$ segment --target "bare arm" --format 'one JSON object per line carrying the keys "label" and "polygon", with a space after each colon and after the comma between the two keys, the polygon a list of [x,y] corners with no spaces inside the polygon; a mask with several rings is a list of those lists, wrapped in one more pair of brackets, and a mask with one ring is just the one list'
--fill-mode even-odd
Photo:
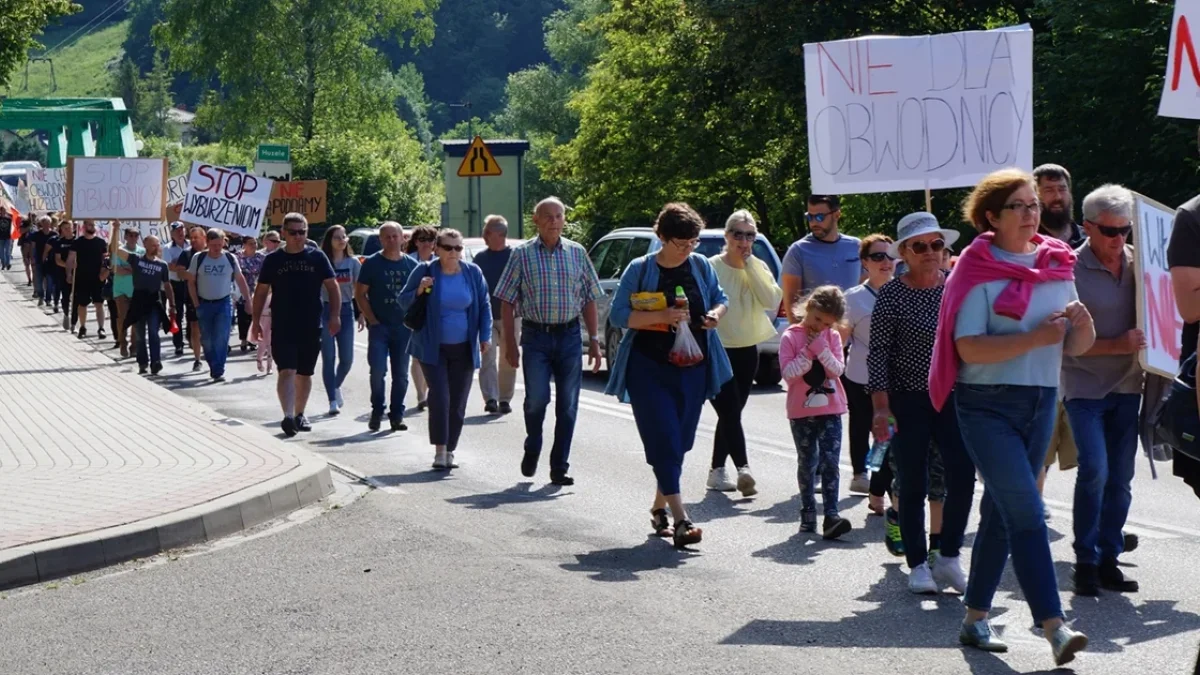
{"label": "bare arm", "polygon": [[792,311],[792,307],[797,300],[801,290],[801,277],[789,274],[784,274],[781,276],[782,286],[782,296],[786,311],[789,323],[797,323],[798,319]]}
{"label": "bare arm", "polygon": [[76,269],[77,267],[77,261],[76,252],[72,250],[68,255],[67,266],[67,277],[69,283],[73,283]]}
{"label": "bare arm", "polygon": [[173,288],[169,281],[163,281],[163,289],[166,294],[170,308],[174,308],[176,301]]}
{"label": "bare arm", "polygon": [[502,324],[506,343],[505,348],[516,347],[514,331],[516,321],[514,305],[506,301],[502,301]]}
{"label": "bare arm", "polygon": [[[266,299],[270,292],[270,285],[260,280],[257,285],[253,296],[252,315],[252,320],[255,325],[259,324],[261,317],[266,305]],[[190,287],[194,282],[189,282]]]}
{"label": "bare arm", "polygon": [[363,317],[368,325],[372,326],[380,323],[374,314],[369,301],[369,286],[361,283],[355,283],[355,301]]}
{"label": "bare arm", "polygon": [[[589,336],[598,335],[598,315],[595,301],[589,301],[583,306],[582,310],[583,320]],[[507,331],[508,327],[506,324],[505,328]]]}
{"label": "bare arm", "polygon": [[984,364],[999,363],[1015,358],[1044,345],[1039,343],[1035,336],[1035,332],[1029,332],[1004,335],[978,335],[959,338],[954,341],[959,357],[967,364]]}
{"label": "bare arm", "polygon": [[1191,323],[1200,321],[1200,268],[1190,267],[1172,267],[1170,271],[1171,280],[1178,310],[1184,322]]}
{"label": "bare arm", "polygon": [[235,270],[234,275],[235,281],[243,298],[247,298],[251,297],[248,284],[243,273],[239,270]]}

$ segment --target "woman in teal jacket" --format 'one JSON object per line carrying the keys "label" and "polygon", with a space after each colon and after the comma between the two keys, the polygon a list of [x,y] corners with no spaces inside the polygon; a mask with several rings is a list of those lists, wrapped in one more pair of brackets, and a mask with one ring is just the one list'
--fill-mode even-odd
{"label": "woman in teal jacket", "polygon": [[489,292],[481,270],[474,264],[462,261],[463,243],[461,233],[445,228],[437,237],[437,257],[419,264],[410,275],[400,297],[400,305],[407,312],[416,301],[419,293],[428,292],[425,324],[412,335],[409,352],[419,363],[429,387],[428,401],[430,442],[435,446],[434,469],[457,468],[454,453],[462,430],[468,396],[476,370],[480,365],[480,354],[488,349],[491,340],[492,320]]}
{"label": "woman in teal jacket", "polygon": [[[704,402],[716,396],[733,371],[715,328],[726,311],[727,298],[708,259],[693,252],[704,224],[702,218],[685,203],[666,204],[656,220],[655,231],[662,243],[661,250],[633,261],[624,272],[612,302],[609,319],[613,326],[630,329],[622,338],[606,391],[631,404],[648,465],[652,466],[658,486],[652,508],[652,526],[658,536],[672,536],[676,548],[701,542],[702,531],[689,520],[681,495],[680,480],[684,456],[692,447]],[[698,363],[682,364],[670,356],[679,323],[685,322],[696,339],[703,357]],[[634,309],[635,293],[639,304],[647,302],[665,309]],[[666,517],[668,505],[675,520],[673,528]],[[681,289],[687,301],[676,300]]]}

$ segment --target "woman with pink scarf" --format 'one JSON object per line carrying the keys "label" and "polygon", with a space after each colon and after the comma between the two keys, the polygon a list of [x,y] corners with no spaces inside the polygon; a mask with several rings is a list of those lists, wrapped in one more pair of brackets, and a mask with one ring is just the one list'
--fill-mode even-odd
{"label": "woman with pink scarf", "polygon": [[1032,176],[1020,170],[1007,169],[985,176],[963,205],[964,217],[982,233],[961,254],[944,290],[930,376],[930,397],[935,408],[942,408],[952,388],[965,445],[986,487],[980,506],[981,521],[972,552],[969,581],[964,600],[967,611],[960,633],[960,643],[998,653],[1008,649],[992,632],[987,618],[1010,551],[1016,576],[1033,615],[1051,646],[1056,665],[1066,664],[1087,645],[1087,637],[1065,625],[1044,518],[1044,507],[1036,484],[1054,424],[1062,355],[1081,355],[1091,347],[1095,334],[1091,317],[1077,295],[1073,281],[1075,255],[1064,243],[1037,234],[1041,210]]}

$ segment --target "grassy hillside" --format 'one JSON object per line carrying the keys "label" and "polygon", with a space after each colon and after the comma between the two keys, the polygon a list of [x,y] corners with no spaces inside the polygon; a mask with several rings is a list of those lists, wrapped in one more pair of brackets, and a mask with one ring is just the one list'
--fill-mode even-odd
{"label": "grassy hillside", "polygon": [[[13,78],[8,95],[14,97],[65,97],[110,96],[112,91],[112,75],[122,55],[122,48],[129,26],[128,20],[99,28],[83,36],[76,35],[68,46],[51,54],[57,90],[53,87],[49,64],[40,61],[28,64],[28,87],[25,86],[25,67],[20,68]],[[39,41],[50,49],[74,32],[74,28],[59,28],[39,37]]]}

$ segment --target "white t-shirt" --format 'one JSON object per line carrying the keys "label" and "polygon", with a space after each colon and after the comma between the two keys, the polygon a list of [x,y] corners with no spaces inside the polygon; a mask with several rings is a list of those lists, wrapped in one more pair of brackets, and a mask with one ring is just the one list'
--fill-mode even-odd
{"label": "white t-shirt", "polygon": [[871,324],[871,317],[877,298],[877,292],[864,283],[852,288],[845,293],[846,305],[846,321],[851,328],[845,374],[847,378],[854,382],[865,386],[869,379],[867,360],[869,352]]}
{"label": "white t-shirt", "polygon": [[[183,252],[190,249],[188,247],[180,246],[173,243],[165,247],[162,259],[170,265],[177,265],[178,259]],[[176,272],[172,271],[168,275],[170,281],[182,281]]]}

